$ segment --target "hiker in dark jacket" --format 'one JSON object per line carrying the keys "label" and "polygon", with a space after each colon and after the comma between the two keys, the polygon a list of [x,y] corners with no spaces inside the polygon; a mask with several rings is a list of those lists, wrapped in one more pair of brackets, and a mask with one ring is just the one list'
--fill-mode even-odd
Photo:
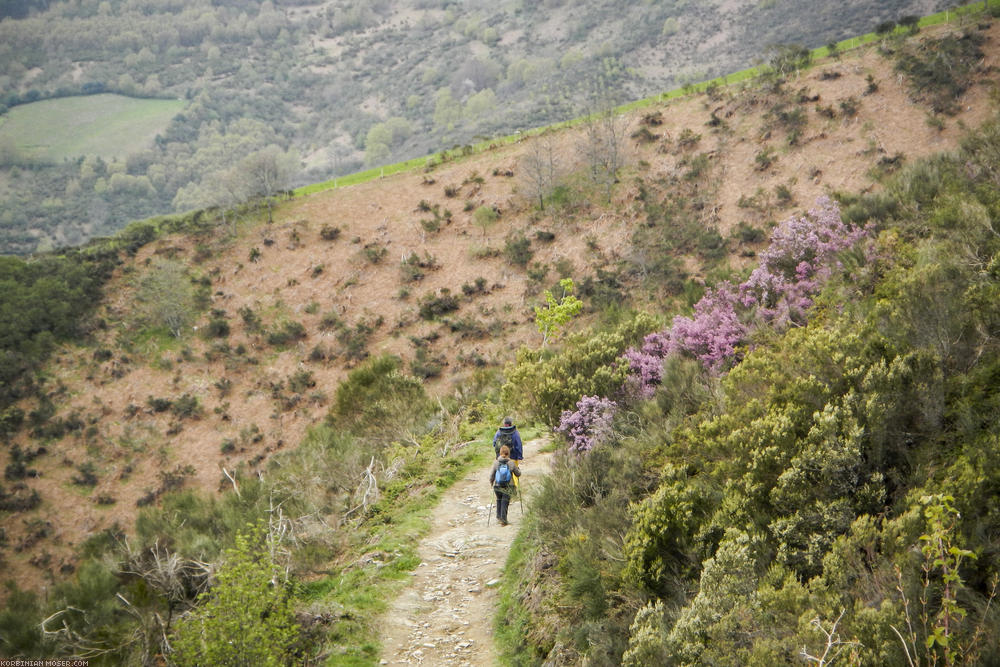
{"label": "hiker in dark jacket", "polygon": [[[491,469],[489,480],[496,496],[497,516],[498,521],[501,526],[508,526],[507,515],[512,492],[515,488],[515,481],[521,474],[516,462],[509,459],[511,452],[507,445],[500,446],[500,452]],[[509,477],[509,481],[504,481],[504,476]],[[506,469],[508,474],[505,474],[502,468]]]}
{"label": "hiker in dark jacket", "polygon": [[505,417],[501,426],[496,433],[493,440],[493,444],[495,452],[498,456],[501,445],[507,445],[510,449],[510,457],[515,463],[519,463],[523,458],[523,449],[521,437],[511,417]]}

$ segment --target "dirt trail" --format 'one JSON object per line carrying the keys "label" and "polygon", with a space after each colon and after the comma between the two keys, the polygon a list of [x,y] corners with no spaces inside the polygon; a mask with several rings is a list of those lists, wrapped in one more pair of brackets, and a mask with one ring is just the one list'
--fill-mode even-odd
{"label": "dirt trail", "polygon": [[[489,467],[472,472],[448,490],[435,511],[430,532],[417,549],[422,562],[414,572],[412,583],[392,604],[386,615],[382,633],[383,649],[381,665],[447,665],[477,667],[493,664],[495,653],[493,642],[492,622],[497,599],[497,585],[512,541],[523,520],[521,505],[516,501],[511,505],[508,516],[511,525],[502,528],[495,520],[495,506],[488,527],[487,518],[494,493],[488,483]],[[550,455],[537,453],[545,440],[533,440],[525,443],[521,482],[527,498],[539,488],[541,478],[548,472]]]}

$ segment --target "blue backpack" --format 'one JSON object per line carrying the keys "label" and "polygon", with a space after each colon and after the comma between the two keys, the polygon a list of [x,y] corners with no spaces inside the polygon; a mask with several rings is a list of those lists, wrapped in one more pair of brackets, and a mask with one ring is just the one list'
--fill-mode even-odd
{"label": "blue backpack", "polygon": [[495,485],[502,486],[507,486],[511,480],[511,472],[507,462],[500,463],[494,477]]}

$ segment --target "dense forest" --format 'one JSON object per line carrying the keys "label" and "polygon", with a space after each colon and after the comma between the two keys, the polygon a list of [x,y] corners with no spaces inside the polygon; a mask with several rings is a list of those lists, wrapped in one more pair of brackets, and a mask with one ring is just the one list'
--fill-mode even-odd
{"label": "dense forest", "polygon": [[798,44],[814,48],[875,29],[881,23],[944,8],[949,3],[894,0],[890,2],[800,3],[789,0],[733,3],[723,12],[716,3],[563,1],[498,3],[413,0],[399,3],[344,0],[322,3],[299,2],[81,0],[57,2],[6,2],[0,15],[1,110],[42,100],[111,93],[132,97],[182,99],[188,106],[143,149],[117,160],[69,152],[60,160],[44,160],[9,136],[0,141],[0,252],[17,254],[72,245],[122,229],[129,221],[167,212],[226,205],[233,192],[233,165],[268,147],[286,152],[291,163],[284,188],[574,117],[609,97],[616,101],[635,99],[753,65],[777,44]]}
{"label": "dense forest", "polygon": [[[339,227],[309,227],[268,204],[242,209],[254,222],[242,231],[217,224],[214,212],[136,223],[112,239],[0,264],[0,431],[6,464],[0,489],[0,562],[29,554],[46,587],[31,589],[7,580],[0,612],[0,656],[43,658],[72,656],[95,664],[377,664],[379,615],[420,563],[413,543],[442,490],[493,458],[488,442],[501,415],[515,413],[531,429],[551,434],[555,463],[513,543],[496,624],[501,664],[667,665],[863,664],[990,664],[1000,645],[1000,119],[994,98],[980,97],[992,110],[983,126],[966,129],[950,149],[920,159],[879,151],[875,141],[857,150],[853,118],[864,101],[808,95],[807,85],[844,76],[830,60],[807,84],[798,71],[809,59],[796,49],[776,58],[757,81],[725,91],[717,88],[693,96],[704,137],[688,128],[664,139],[667,107],[641,110],[631,140],[646,150],[614,173],[577,161],[562,177],[521,195],[525,224],[496,246],[475,247],[479,264],[506,254],[502,271],[540,274],[531,289],[511,296],[542,337],[509,352],[503,369],[483,366],[447,395],[433,396],[417,370],[398,356],[364,351],[350,345],[384,325],[357,319],[350,325],[316,301],[257,308],[228,305],[237,283],[284,244],[290,254],[308,243],[356,247],[344,283],[387,263],[383,247]],[[260,467],[219,465],[217,486],[196,489],[184,483],[194,472],[174,463],[163,441],[100,439],[101,422],[170,414],[177,442],[209,411],[227,421],[234,382],[294,348],[293,373],[259,388],[275,405],[318,401],[323,415],[299,443],[275,443]],[[741,223],[724,235],[704,217],[716,205],[711,132],[746,150],[758,178],[775,160],[788,162],[809,138],[843,126],[872,183],[864,189],[829,189],[827,196],[794,205],[793,179],[740,197]],[[939,139],[968,91],[995,87],[995,71],[986,65],[992,17],[977,14],[932,36],[900,35],[872,48],[907,82],[925,130]],[[125,503],[94,491],[101,474],[94,462],[157,448],[157,484],[133,503],[134,523],[116,524],[72,546],[78,558],[60,563],[49,549],[54,526],[31,511],[44,502],[35,489],[43,462],[61,457],[74,497],[103,509]],[[589,235],[576,260],[616,254],[584,276],[566,256],[550,290],[549,267],[530,262],[536,249],[563,239],[584,218],[604,218],[615,203],[628,208],[630,226],[620,254]],[[427,352],[444,331],[466,334],[471,300],[505,288],[485,279],[412,299],[413,318],[428,325],[407,330],[411,344]],[[140,374],[144,357],[180,393],[182,369],[224,368],[206,395],[150,395],[116,413],[96,394],[118,372]],[[313,374],[330,356],[298,319],[311,315],[341,344],[349,372],[327,400]],[[445,272],[428,253],[405,256],[392,268],[395,300],[405,303],[426,273]],[[492,184],[475,170],[462,181],[423,171],[413,178],[420,193],[444,192],[444,202]],[[252,293],[271,272],[290,290],[338,270],[330,263],[287,274],[285,265],[268,266],[246,281]],[[422,199],[415,210],[422,239],[435,235],[460,215]],[[467,200],[467,225],[454,239],[506,222],[515,215]],[[517,161],[503,159],[490,177],[503,184],[508,162],[526,172],[557,133],[538,136]],[[227,453],[253,446],[265,438],[256,425],[228,440],[195,444]],[[62,410],[77,386],[93,386],[89,413]],[[477,310],[506,318],[511,330],[525,318],[512,306]],[[672,151],[670,169],[652,171],[646,159]],[[559,236],[538,224],[546,215],[567,220]],[[123,487],[140,470],[109,468]],[[704,273],[695,281],[679,264],[699,262]],[[109,457],[71,460],[71,447]],[[875,97],[880,83],[869,72],[866,95]],[[276,164],[287,152],[278,144],[266,151]],[[586,303],[586,326],[568,326]],[[61,366],[47,355],[87,358]],[[756,140],[733,135],[733,128],[756,130]],[[182,323],[161,307],[180,303]],[[397,197],[401,181],[391,182],[385,198]]]}

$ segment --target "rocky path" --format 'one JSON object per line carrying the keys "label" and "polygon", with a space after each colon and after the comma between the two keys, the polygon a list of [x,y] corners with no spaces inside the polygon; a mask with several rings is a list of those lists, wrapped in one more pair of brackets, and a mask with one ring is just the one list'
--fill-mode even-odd
{"label": "rocky path", "polygon": [[[492,621],[496,606],[498,584],[511,542],[523,518],[520,504],[514,501],[508,515],[511,525],[504,527],[498,526],[494,515],[487,526],[488,511],[494,495],[488,481],[489,467],[471,473],[448,490],[434,513],[431,529],[417,550],[422,562],[414,572],[411,584],[394,602],[386,614],[382,633],[383,649],[381,665],[451,665],[461,667],[483,667],[494,663]],[[541,478],[549,471],[549,454],[537,454],[544,441],[534,440],[525,443],[521,482],[527,496],[539,488]]]}

